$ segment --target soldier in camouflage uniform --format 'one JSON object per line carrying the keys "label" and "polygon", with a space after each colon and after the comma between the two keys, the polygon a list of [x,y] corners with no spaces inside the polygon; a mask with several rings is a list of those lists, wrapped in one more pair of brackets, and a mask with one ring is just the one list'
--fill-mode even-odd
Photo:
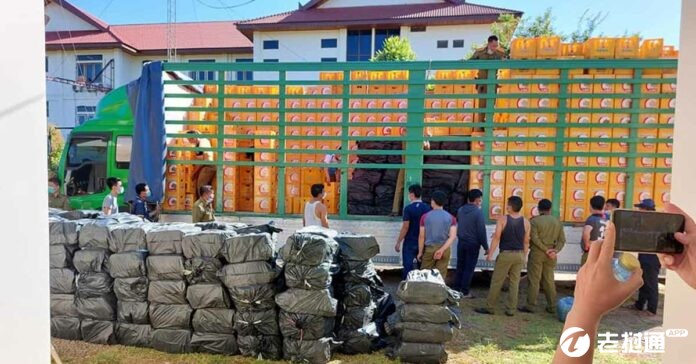
{"label": "soldier in camouflage uniform", "polygon": [[[492,34],[488,39],[487,46],[476,50],[469,60],[500,60],[505,59],[506,55],[503,49],[499,47],[498,41],[498,37]],[[488,85],[484,84],[478,84],[476,87],[479,94],[485,95],[488,90]],[[488,77],[488,70],[479,70],[477,79],[482,80],[486,80]],[[478,108],[485,108],[487,105],[487,98],[480,98]],[[485,113],[481,112],[479,115],[478,122],[485,122]]]}

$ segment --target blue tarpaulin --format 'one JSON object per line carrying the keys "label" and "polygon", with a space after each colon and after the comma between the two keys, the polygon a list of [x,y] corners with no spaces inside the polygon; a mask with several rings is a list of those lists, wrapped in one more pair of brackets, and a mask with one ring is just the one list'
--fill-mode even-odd
{"label": "blue tarpaulin", "polygon": [[134,119],[133,141],[128,181],[130,186],[126,192],[126,200],[136,200],[135,186],[139,183],[147,183],[150,188],[152,194],[149,200],[154,201],[162,201],[164,194],[164,177],[166,170],[166,133],[164,115],[164,89],[162,75],[162,62],[151,62],[143,66],[141,77],[128,86],[128,95]]}

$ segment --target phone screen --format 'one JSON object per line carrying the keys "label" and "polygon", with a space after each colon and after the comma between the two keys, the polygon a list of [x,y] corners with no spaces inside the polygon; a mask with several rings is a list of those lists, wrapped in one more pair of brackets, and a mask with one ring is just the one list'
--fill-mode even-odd
{"label": "phone screen", "polygon": [[675,239],[674,233],[684,231],[685,220],[684,216],[677,214],[663,213],[648,211],[620,210],[615,210],[612,214],[612,220],[616,229],[616,233],[615,250],[620,251],[659,253],[679,253],[683,252],[683,245]]}

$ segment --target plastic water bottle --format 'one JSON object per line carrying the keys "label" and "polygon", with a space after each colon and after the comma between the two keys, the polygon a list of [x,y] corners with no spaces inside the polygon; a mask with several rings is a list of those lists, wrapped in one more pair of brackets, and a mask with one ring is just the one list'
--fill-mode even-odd
{"label": "plastic water bottle", "polygon": [[635,270],[640,267],[640,263],[637,258],[633,255],[628,253],[615,253],[614,257],[612,260],[612,265],[614,276],[618,281],[623,282],[628,281]]}

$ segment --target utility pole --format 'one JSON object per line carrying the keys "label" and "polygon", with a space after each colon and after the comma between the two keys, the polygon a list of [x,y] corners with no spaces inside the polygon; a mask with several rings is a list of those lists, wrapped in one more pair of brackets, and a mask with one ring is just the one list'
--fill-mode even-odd
{"label": "utility pole", "polygon": [[167,0],[167,60],[171,62],[175,62],[177,57],[176,50],[176,28],[175,30],[176,22],[176,0]]}

